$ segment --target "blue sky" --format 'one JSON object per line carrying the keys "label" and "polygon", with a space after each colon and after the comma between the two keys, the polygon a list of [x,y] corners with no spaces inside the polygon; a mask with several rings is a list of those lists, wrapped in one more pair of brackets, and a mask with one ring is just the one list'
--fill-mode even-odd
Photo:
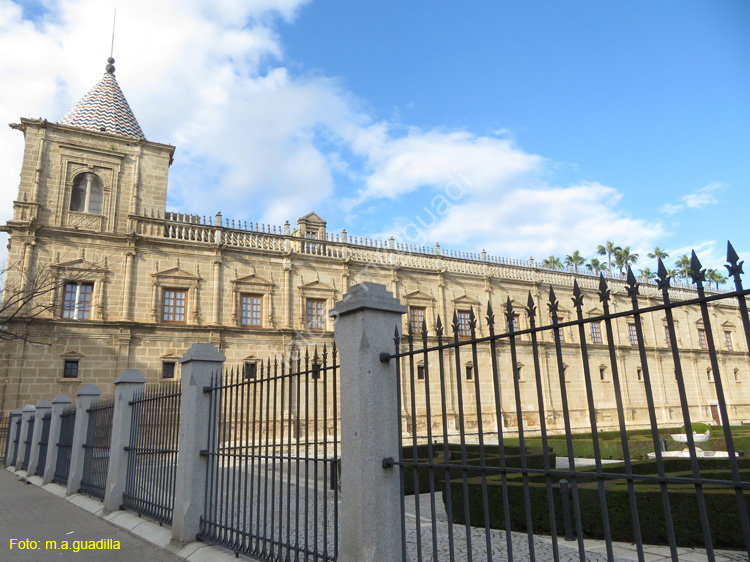
{"label": "blue sky", "polygon": [[[518,258],[568,254],[578,249],[589,258],[608,239],[642,253],[638,267],[650,266],[644,254],[658,245],[675,257],[695,247],[707,266],[720,266],[728,238],[741,255],[750,256],[750,236],[743,224],[748,202],[750,137],[750,3],[743,0],[604,2],[599,1],[451,2],[365,2],[279,0],[134,0],[118,8],[118,30],[115,43],[117,78],[148,138],[178,146],[170,176],[169,208],[209,215],[221,209],[226,217],[279,224],[315,210],[328,221],[329,232],[345,228],[351,235],[384,238],[391,236],[410,242]],[[8,123],[28,115],[56,120],[100,78],[109,49],[113,5],[109,0],[40,0],[29,3],[0,0],[0,49],[22,54],[0,61],[0,83],[19,86],[0,88],[0,116]],[[7,220],[17,183],[22,138],[16,132],[1,130],[0,219]]]}

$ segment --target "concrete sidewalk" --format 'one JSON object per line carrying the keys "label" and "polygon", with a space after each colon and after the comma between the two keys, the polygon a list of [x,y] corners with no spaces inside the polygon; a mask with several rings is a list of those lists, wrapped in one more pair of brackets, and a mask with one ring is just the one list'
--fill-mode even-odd
{"label": "concrete sidewalk", "polygon": [[[235,559],[233,553],[198,542],[180,548],[170,544],[171,534],[169,529],[126,512],[117,512],[101,517],[102,503],[82,495],[63,497],[64,489],[55,483],[42,487],[39,477],[30,477],[34,484],[19,475],[6,470],[0,470],[0,562],[76,561],[149,562],[174,562],[185,559],[195,562]],[[15,542],[11,545],[12,539],[37,541],[37,549],[20,549]],[[76,550],[86,541],[98,541],[99,550]],[[119,549],[114,549],[115,541],[119,541]],[[63,541],[68,542],[65,550]]]}

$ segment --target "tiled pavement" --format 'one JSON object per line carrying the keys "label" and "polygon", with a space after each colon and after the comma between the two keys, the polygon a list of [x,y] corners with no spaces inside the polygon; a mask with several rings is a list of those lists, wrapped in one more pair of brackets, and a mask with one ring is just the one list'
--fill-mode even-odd
{"label": "tiled pavement", "polygon": [[[0,470],[0,562],[11,561],[67,560],[74,561],[96,560],[137,562],[187,560],[193,562],[235,560],[234,555],[228,551],[196,542],[180,548],[170,544],[170,530],[126,512],[117,512],[104,516],[101,512],[101,503],[80,495],[62,499],[62,487],[52,484],[42,488],[28,483],[11,472]],[[420,497],[421,514],[419,529],[424,560],[432,560],[432,526],[429,518],[430,506],[429,495]],[[416,561],[417,525],[413,496],[406,503],[407,543],[411,559]],[[73,541],[102,540],[120,541],[120,549],[101,551],[91,550],[73,551]],[[528,561],[529,540],[525,533],[512,533],[513,562]],[[440,559],[447,559],[448,523],[445,514],[438,514],[436,525],[438,549],[441,553]],[[504,531],[492,531],[491,543],[494,561],[508,562]],[[533,541],[536,559],[542,562],[553,560],[551,538],[538,536]],[[597,562],[607,560],[604,541],[586,540],[586,561]],[[484,529],[472,530],[473,561],[486,560]],[[635,545],[616,543],[613,548],[616,562],[637,560]],[[577,543],[568,543],[559,539],[560,562],[579,562]],[[671,560],[668,547],[645,546],[645,562]],[[464,528],[454,526],[453,538],[457,561],[465,558],[466,541]],[[683,562],[701,562],[707,560],[705,553],[698,549],[679,548],[679,560]],[[10,550],[10,539],[30,539],[40,541],[38,550]],[[747,553],[723,551],[717,553],[716,562],[748,562]],[[45,550],[46,542],[54,540],[61,545],[66,539],[71,549]],[[39,478],[31,478],[36,484]]]}

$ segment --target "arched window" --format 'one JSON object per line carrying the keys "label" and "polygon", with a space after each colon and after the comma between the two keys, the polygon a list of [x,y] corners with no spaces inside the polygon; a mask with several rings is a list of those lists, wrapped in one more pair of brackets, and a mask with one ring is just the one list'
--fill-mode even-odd
{"label": "arched window", "polygon": [[89,172],[77,175],[74,181],[71,196],[70,211],[83,212],[95,214],[102,214],[103,200],[102,181],[98,176]]}

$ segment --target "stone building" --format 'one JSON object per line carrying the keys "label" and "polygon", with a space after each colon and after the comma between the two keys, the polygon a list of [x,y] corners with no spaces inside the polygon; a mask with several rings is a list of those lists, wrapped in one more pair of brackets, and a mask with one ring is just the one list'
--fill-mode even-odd
{"label": "stone building", "polygon": [[[10,322],[2,329],[25,337],[0,343],[0,413],[62,393],[74,396],[81,383],[95,383],[108,394],[118,373],[127,368],[139,369],[151,382],[180,377],[178,360],[194,342],[214,342],[232,364],[254,377],[258,362],[298,349],[333,343],[333,321],[327,314],[353,284],[368,280],[383,284],[410,309],[403,322],[419,334],[423,321],[433,342],[438,316],[448,325],[456,311],[460,337],[468,335],[468,311],[476,313],[478,336],[487,336],[487,303],[492,303],[499,323],[508,298],[515,305],[514,329],[527,330],[529,320],[524,308],[530,293],[537,303],[537,325],[550,324],[546,302],[551,285],[560,299],[560,321],[576,319],[570,299],[574,278],[583,287],[585,316],[594,317],[603,313],[597,293],[598,279],[580,272],[548,270],[533,262],[451,252],[439,248],[412,248],[391,240],[379,242],[326,231],[326,222],[314,213],[277,228],[216,216],[202,217],[166,211],[168,173],[175,148],[146,139],[117,83],[111,61],[101,81],[57,123],[29,118],[10,126],[24,134],[25,148],[13,218],[2,228],[10,234],[8,286],[47,271],[57,281],[56,290],[44,295],[46,310],[34,318]],[[737,308],[727,303],[710,306],[716,343],[732,421],[750,420],[749,360]],[[717,404],[701,317],[697,308],[675,310],[677,334],[694,422],[717,419]],[[661,422],[681,425],[680,404],[663,316],[652,314],[642,318],[657,415]],[[648,424],[641,362],[630,316],[614,320],[614,342],[628,421],[635,426]],[[584,326],[598,417],[603,427],[617,424],[607,337],[601,322]],[[559,328],[573,427],[588,426],[578,326]],[[559,378],[552,330],[539,334],[542,389],[552,429],[562,429]],[[519,336],[517,366],[526,426],[533,430],[539,423],[530,336]],[[487,370],[490,356],[482,348],[476,366],[464,352],[457,367],[453,359],[446,361],[448,408],[456,412],[456,383],[472,389],[474,376]],[[507,341],[501,341],[497,351],[503,396],[514,396]],[[628,310],[630,303],[621,280],[610,280],[614,311]],[[506,397],[502,423],[509,428],[516,425],[514,401]],[[642,307],[660,303],[656,286],[644,284]],[[677,287],[671,294],[676,300],[696,297],[694,289]],[[433,377],[429,393],[438,401],[441,393]],[[490,398],[493,386],[485,377],[480,388]],[[404,409],[411,407],[404,383]],[[419,385],[424,365],[415,365]],[[467,392],[467,412],[472,412],[471,392]]]}

